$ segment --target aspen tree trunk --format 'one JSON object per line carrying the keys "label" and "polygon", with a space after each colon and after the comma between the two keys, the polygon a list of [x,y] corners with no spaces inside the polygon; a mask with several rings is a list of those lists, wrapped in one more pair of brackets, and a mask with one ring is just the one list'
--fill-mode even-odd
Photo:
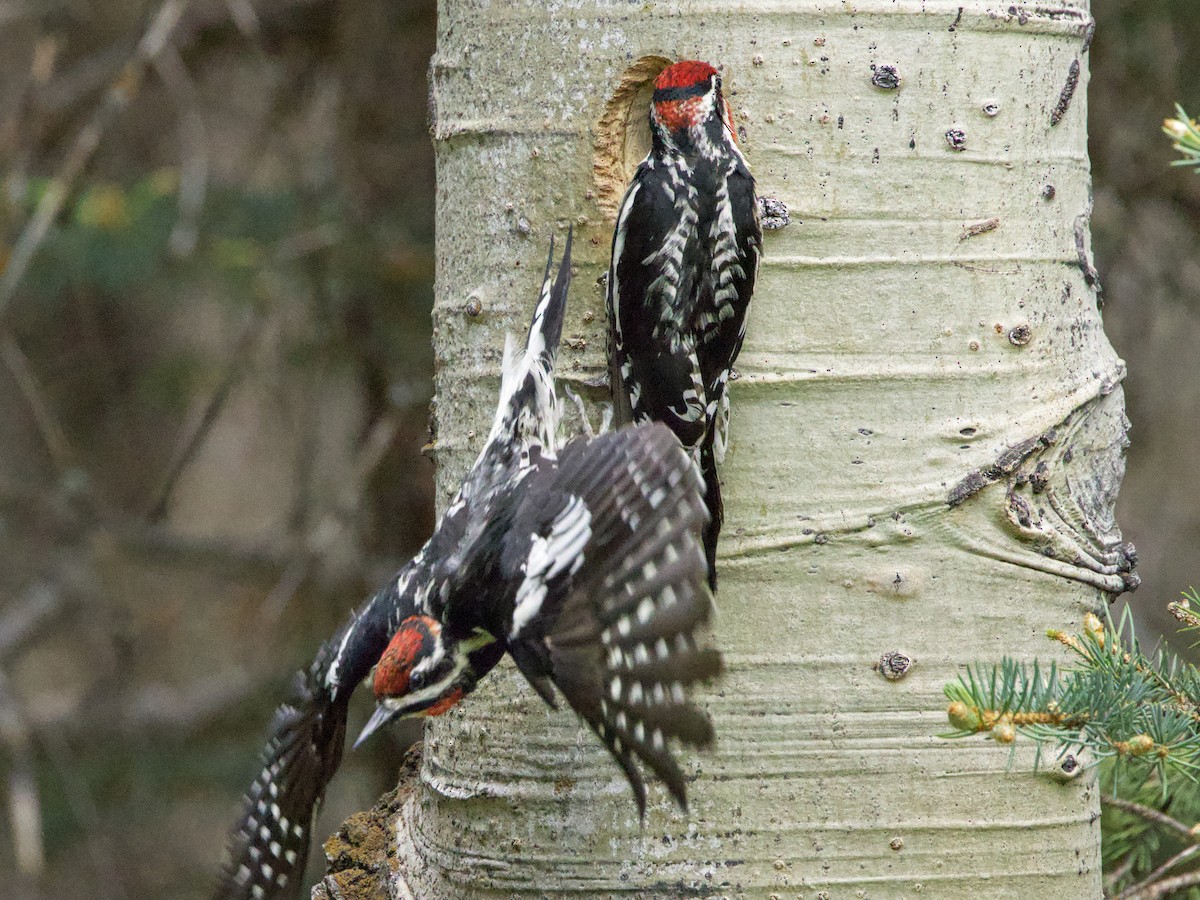
{"label": "aspen tree trunk", "polygon": [[[974,661],[1054,656],[1045,628],[1070,628],[1134,578],[1112,514],[1126,446],[1120,363],[1103,333],[1088,234],[1090,181],[1086,147],[1086,53],[1091,21],[1086,0],[1023,6],[967,0],[766,0],[626,3],[615,0],[442,0],[431,86],[438,165],[437,458],[444,499],[480,449],[494,409],[504,331],[525,329],[550,239],[575,223],[577,271],[559,365],[561,378],[595,401],[604,376],[604,289],[615,202],[647,143],[647,84],[666,59],[700,58],[721,66],[760,193],[787,202],[793,224],[770,233],[733,398],[717,630],[729,674],[704,697],[717,725],[718,750],[684,758],[693,778],[686,815],[656,790],[644,828],[619,769],[569,711],[551,712],[507,665],[452,714],[429,725],[418,783],[399,815],[395,897],[668,896],[997,896],[1089,898],[1100,894],[1096,787],[1088,776],[1063,785],[990,740],[950,742],[941,687]],[[912,658],[907,677],[887,681],[872,667],[889,650]]]}

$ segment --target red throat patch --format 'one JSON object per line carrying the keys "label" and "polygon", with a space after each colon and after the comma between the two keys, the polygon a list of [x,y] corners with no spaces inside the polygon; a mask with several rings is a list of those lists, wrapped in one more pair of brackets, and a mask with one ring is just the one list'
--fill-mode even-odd
{"label": "red throat patch", "polygon": [[658,122],[666,129],[672,131],[684,130],[700,123],[704,115],[703,98],[698,97],[685,100],[677,100],[659,101],[655,103],[655,111]]}
{"label": "red throat patch", "polygon": [[701,61],[688,60],[673,64],[661,72],[655,80],[654,103],[655,117],[660,126],[670,131],[684,130],[700,124],[710,111],[706,107],[705,98],[713,79],[718,75],[717,70],[709,64]]}
{"label": "red throat patch", "polygon": [[427,717],[434,717],[442,714],[454,706],[465,696],[464,691],[460,688],[455,688],[452,692],[429,707],[424,711],[423,715]]}

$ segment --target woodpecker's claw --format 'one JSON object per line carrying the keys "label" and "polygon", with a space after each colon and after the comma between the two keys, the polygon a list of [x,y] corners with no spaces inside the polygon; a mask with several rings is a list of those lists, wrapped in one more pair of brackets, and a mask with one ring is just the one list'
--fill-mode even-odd
{"label": "woodpecker's claw", "polygon": [[575,406],[579,413],[582,433],[590,440],[600,435],[608,434],[611,429],[614,413],[612,404],[608,402],[600,403],[601,421],[598,429],[593,429],[583,400],[569,385],[560,382],[560,387]]}

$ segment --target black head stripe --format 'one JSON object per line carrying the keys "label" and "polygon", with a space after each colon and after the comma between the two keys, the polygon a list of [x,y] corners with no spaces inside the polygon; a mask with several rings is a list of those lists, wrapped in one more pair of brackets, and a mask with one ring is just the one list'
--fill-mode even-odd
{"label": "black head stripe", "polygon": [[707,79],[691,85],[656,89],[653,94],[653,102],[676,101],[704,95],[711,89],[711,81]]}

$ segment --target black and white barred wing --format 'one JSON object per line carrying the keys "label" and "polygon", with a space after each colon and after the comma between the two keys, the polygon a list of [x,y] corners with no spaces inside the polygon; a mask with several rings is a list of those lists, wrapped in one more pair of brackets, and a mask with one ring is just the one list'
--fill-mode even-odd
{"label": "black and white barred wing", "polygon": [[698,354],[713,423],[715,454],[718,462],[722,461],[728,442],[729,403],[727,389],[731,367],[738,357],[744,340],[750,304],[761,260],[762,230],[754,180],[743,160],[736,158],[729,161],[717,193],[717,228],[714,232],[712,291],[714,296],[710,305],[716,311],[715,318],[704,325]]}
{"label": "black and white barred wing", "polygon": [[243,814],[234,830],[216,896],[217,900],[265,900],[269,898],[295,898],[301,895],[313,820],[326,786],[337,769],[342,753],[348,704],[343,700],[332,700],[311,674],[299,676],[296,699],[277,710],[270,739],[262,755],[263,768],[245,797]]}
{"label": "black and white barred wing", "polygon": [[542,521],[522,563],[508,646],[520,669],[550,702],[553,684],[605,744],[624,771],[643,813],[646,789],[636,759],[658,776],[681,806],[686,806],[686,783],[667,742],[673,738],[697,747],[708,747],[715,738],[710,720],[687,696],[691,684],[720,674],[720,653],[702,645],[702,636],[713,609],[699,533],[706,517],[700,480],[687,454],[664,426],[653,424],[567,445],[550,486],[531,486],[525,505]]}
{"label": "black and white barred wing", "polygon": [[622,203],[614,236],[607,292],[610,375],[618,424],[663,420],[687,447],[698,446],[706,431],[704,384],[696,352],[697,334],[692,326],[696,289],[696,261],[700,258],[698,213],[700,197],[681,166],[648,160],[639,167]]}

